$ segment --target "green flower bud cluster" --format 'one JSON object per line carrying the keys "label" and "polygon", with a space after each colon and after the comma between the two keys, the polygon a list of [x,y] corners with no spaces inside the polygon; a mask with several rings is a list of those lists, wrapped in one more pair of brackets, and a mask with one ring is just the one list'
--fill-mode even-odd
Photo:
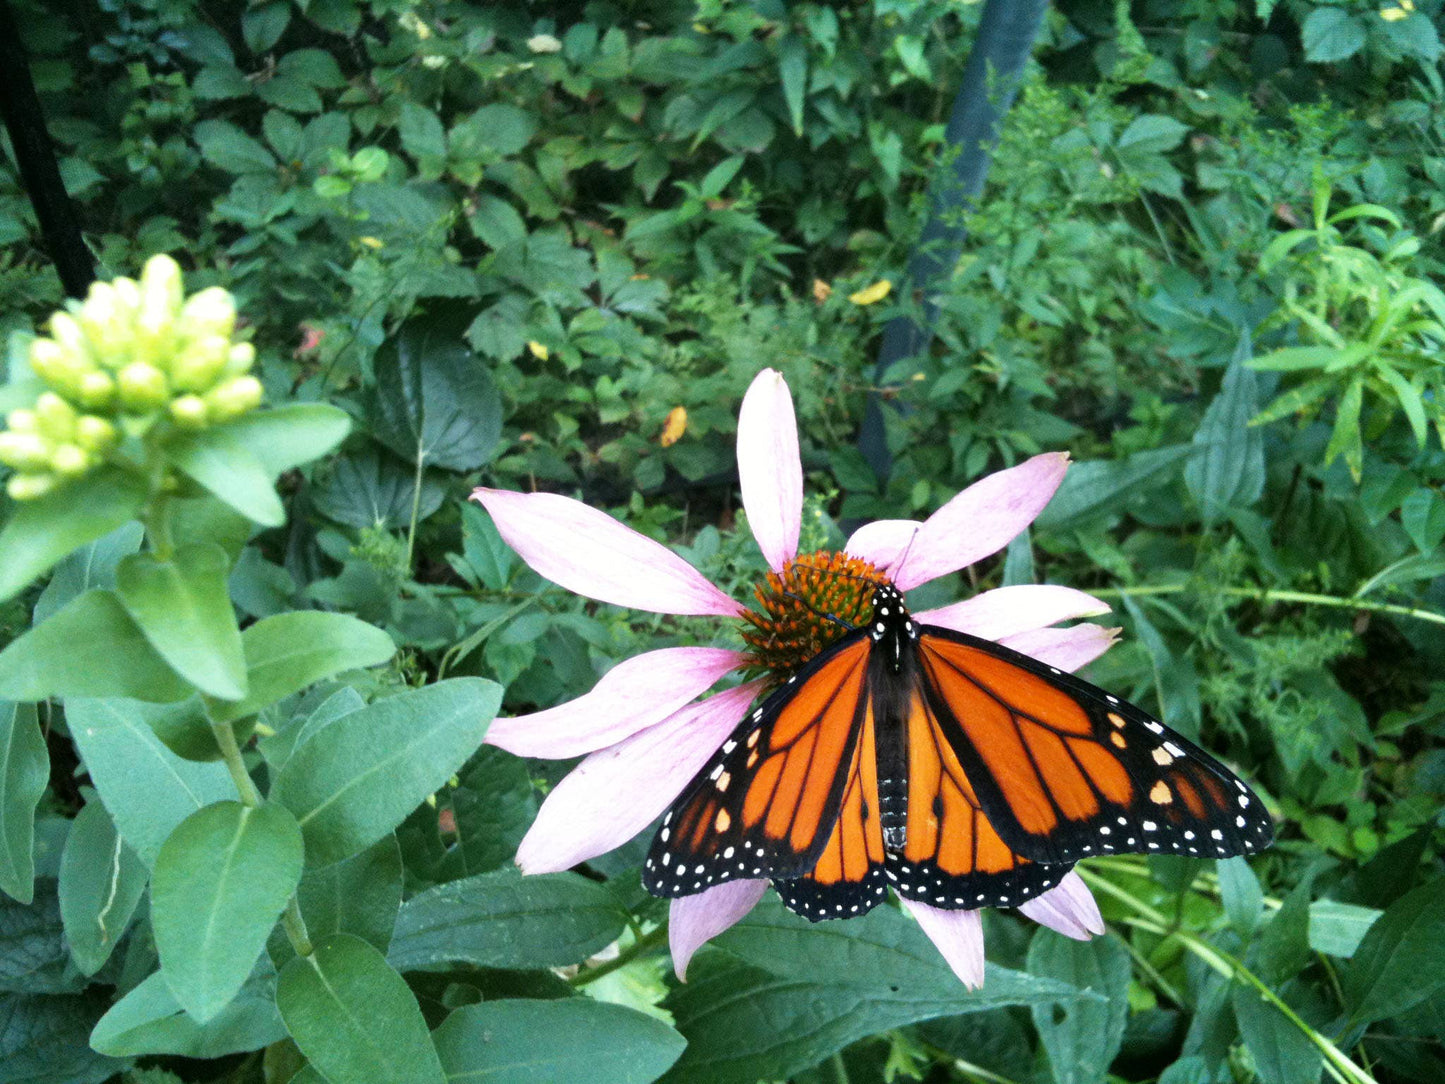
{"label": "green flower bud cluster", "polygon": [[37,337],[29,347],[30,368],[48,388],[31,408],[12,411],[0,436],[0,462],[16,470],[6,488],[15,500],[33,499],[98,466],[123,432],[139,432],[162,420],[191,431],[227,422],[255,408],[262,399],[262,385],[250,372],[256,355],[250,343],[233,341],[236,313],[233,297],[217,286],[185,298],[180,267],[169,256],[157,255],[146,263],[139,282],[126,278],[93,284],[85,301],[51,317],[48,337]]}

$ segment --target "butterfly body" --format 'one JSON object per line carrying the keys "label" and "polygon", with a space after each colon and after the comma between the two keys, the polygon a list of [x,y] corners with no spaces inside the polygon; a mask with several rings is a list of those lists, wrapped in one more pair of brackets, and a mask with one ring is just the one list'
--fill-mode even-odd
{"label": "butterfly body", "polygon": [[861,914],[883,899],[889,886],[904,897],[948,909],[1014,905],[1051,888],[1081,857],[1131,851],[1218,857],[1257,850],[1272,838],[1272,825],[1256,795],[1213,758],[1139,709],[1069,674],[990,641],[914,621],[897,589],[884,583],[875,589],[870,620],[813,658],[744,720],[667,812],[643,868],[643,883],[653,895],[682,896],[737,878],[771,878],[787,906],[813,920]]}

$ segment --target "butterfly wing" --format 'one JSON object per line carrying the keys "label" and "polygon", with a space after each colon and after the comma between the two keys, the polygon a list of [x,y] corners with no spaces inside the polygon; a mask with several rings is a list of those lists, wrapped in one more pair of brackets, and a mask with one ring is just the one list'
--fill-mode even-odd
{"label": "butterfly wing", "polygon": [[1127,851],[1218,857],[1257,851],[1271,842],[1274,827],[1261,801],[1243,782],[1204,751],[1141,710],[1076,677],[997,644],[934,626],[923,626],[919,640],[919,671],[928,709],[942,739],[973,790],[980,809],[1005,846],[1036,863],[1069,863],[1092,854]]}
{"label": "butterfly wing", "polygon": [[[1043,865],[1021,857],[1004,843],[990,823],[916,676],[900,676],[877,666],[870,676],[870,707],[865,716],[862,738],[855,750],[836,823],[813,869],[803,877],[774,882],[787,907],[810,920],[856,916],[882,901],[890,884],[900,896],[949,910],[1015,905],[1056,885],[1070,866]],[[878,775],[875,718],[896,704],[907,749],[906,845],[899,853],[886,852],[879,818]],[[889,682],[907,682],[902,696],[892,695]]]}
{"label": "butterfly wing", "polygon": [[855,632],[822,652],[746,718],[667,812],[643,867],[643,885],[654,895],[672,897],[693,894],[713,884],[747,877],[797,877],[814,867],[837,823],[868,716],[867,678],[871,641]]}

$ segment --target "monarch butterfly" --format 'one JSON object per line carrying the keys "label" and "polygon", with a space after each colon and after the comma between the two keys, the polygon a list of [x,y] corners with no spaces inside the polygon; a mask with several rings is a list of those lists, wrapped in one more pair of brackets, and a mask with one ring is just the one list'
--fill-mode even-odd
{"label": "monarch butterfly", "polygon": [[1272,841],[1273,825],[1259,797],[1214,758],[1140,709],[1076,677],[993,642],[912,620],[896,587],[883,583],[873,593],[871,619],[813,658],[751,712],[674,802],[654,838],[643,871],[643,885],[656,896],[680,897],[735,878],[770,878],[788,907],[810,920],[856,916],[882,901],[890,885],[900,896],[947,910],[1016,905],[1056,885],[1078,859],[1116,851],[1221,857],[1260,850]]}

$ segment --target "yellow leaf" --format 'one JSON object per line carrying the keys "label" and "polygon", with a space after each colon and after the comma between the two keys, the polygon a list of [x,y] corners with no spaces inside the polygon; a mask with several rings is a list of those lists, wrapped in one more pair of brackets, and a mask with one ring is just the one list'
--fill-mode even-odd
{"label": "yellow leaf", "polygon": [[883,279],[849,295],[849,301],[857,305],[864,306],[873,304],[887,298],[891,292],[892,286],[891,280]]}
{"label": "yellow leaf", "polygon": [[823,280],[814,278],[812,289],[813,296],[816,302],[820,304],[828,300],[833,291],[832,286]]}
{"label": "yellow leaf", "polygon": [[659,441],[662,447],[669,447],[676,443],[685,433],[688,419],[686,409],[680,405],[673,408],[667,415]]}
{"label": "yellow leaf", "polygon": [[537,359],[543,361],[548,361],[550,354],[548,348],[539,342],[533,340],[527,342],[527,347],[530,353]]}

